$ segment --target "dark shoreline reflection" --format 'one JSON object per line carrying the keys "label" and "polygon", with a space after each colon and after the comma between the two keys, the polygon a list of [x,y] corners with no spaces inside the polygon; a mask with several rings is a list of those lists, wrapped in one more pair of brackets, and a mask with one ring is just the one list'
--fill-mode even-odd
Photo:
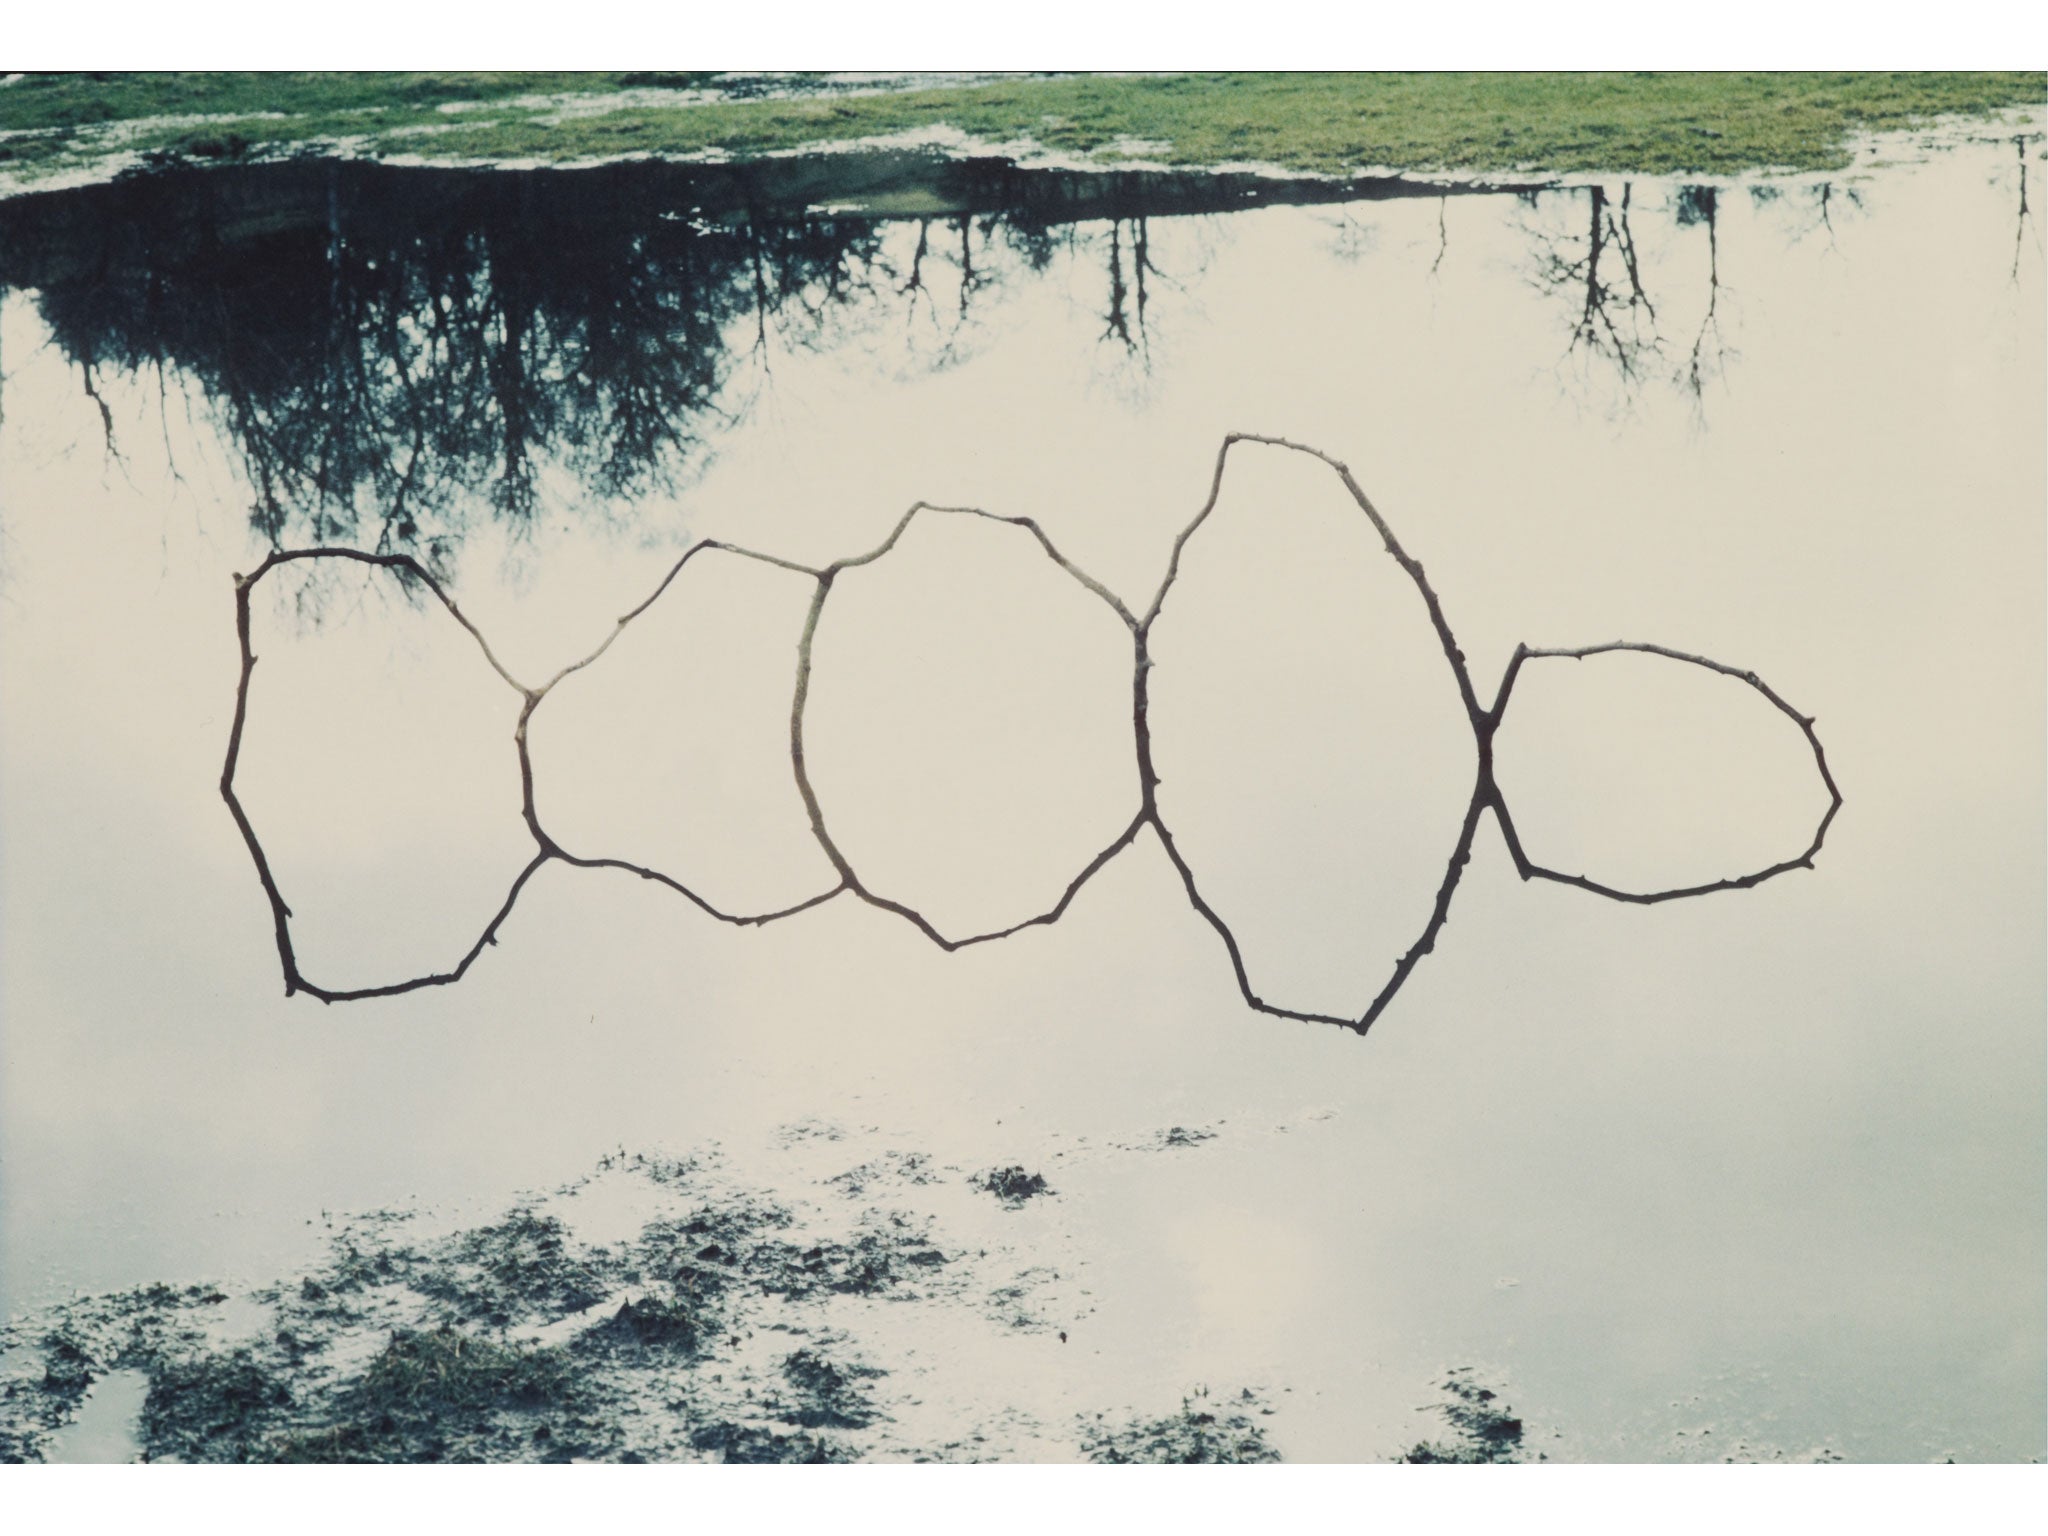
{"label": "dark shoreline reflection", "polygon": [[[779,159],[734,166],[633,162],[580,170],[469,170],[310,160],[230,167],[164,166],[89,188],[0,199],[0,294],[26,290],[99,413],[110,456],[122,452],[102,385],[110,376],[198,392],[249,486],[251,525],[272,548],[332,542],[413,555],[444,571],[468,527],[484,519],[525,526],[540,506],[587,501],[610,511],[690,483],[773,379],[776,359],[894,332],[904,368],[939,372],[973,355],[981,320],[1006,287],[1073,270],[1100,295],[1095,345],[1106,373],[1124,385],[1150,376],[1162,303],[1185,310],[1199,295],[1200,270],[1156,263],[1154,222],[1285,205],[1335,207],[1338,255],[1357,261],[1374,247],[1373,202],[1426,197],[1438,205],[1428,284],[1437,282],[1451,243],[1445,212],[1451,196],[1493,197],[1527,244],[1529,287],[1559,314],[1558,386],[1569,396],[1627,407],[1657,384],[1676,390],[1703,423],[1707,392],[1739,354],[1723,334],[1720,213],[1725,186],[1678,184],[1439,184],[1396,177],[1308,181],[1237,173],[1023,169],[1009,160],[898,151]],[[1784,208],[1787,247],[1820,233],[1834,252],[1838,211],[1862,206],[1853,187],[1762,182],[1749,187],[1751,206]],[[2030,211],[2022,135],[2015,275]]]}
{"label": "dark shoreline reflection", "polygon": [[[1199,173],[1024,171],[1008,161],[897,154],[774,161],[737,167],[624,164],[579,171],[466,171],[315,161],[216,169],[174,166],[79,190],[0,202],[0,290],[32,289],[55,342],[99,408],[110,453],[120,452],[100,380],[116,373],[195,383],[234,448],[250,486],[252,523],[271,545],[347,541],[445,563],[471,516],[531,520],[551,473],[607,501],[670,488],[700,471],[721,428],[745,410],[742,366],[766,383],[775,351],[818,349],[902,306],[932,322],[921,363],[939,369],[959,359],[975,301],[1013,272],[1044,273],[1056,259],[1102,259],[1107,271],[1102,341],[1140,370],[1149,366],[1149,217],[1443,192],[1394,178],[1338,183]],[[940,259],[952,267],[957,294],[944,321],[927,275]],[[915,223],[908,257],[884,249]]]}

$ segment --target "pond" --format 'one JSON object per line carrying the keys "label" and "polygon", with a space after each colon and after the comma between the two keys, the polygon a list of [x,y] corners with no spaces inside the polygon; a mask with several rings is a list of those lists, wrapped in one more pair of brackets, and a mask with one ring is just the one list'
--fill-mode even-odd
{"label": "pond", "polygon": [[[1495,185],[1048,171],[896,155],[727,167],[455,172],[321,162],[156,174],[0,203],[0,1341],[0,1452],[40,1455],[1078,1459],[2026,1460],[2044,1451],[2044,1155],[2044,412],[2042,138],[1877,142],[1841,177]],[[418,1422],[388,1410],[426,1376],[477,1383]]]}

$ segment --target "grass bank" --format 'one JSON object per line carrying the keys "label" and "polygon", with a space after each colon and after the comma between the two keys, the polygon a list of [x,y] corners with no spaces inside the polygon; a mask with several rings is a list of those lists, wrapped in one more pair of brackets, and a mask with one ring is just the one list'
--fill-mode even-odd
{"label": "grass bank", "polygon": [[980,143],[1112,165],[1133,159],[1194,168],[1250,162],[1321,175],[1363,170],[1728,175],[1764,169],[1819,171],[1846,166],[1856,133],[1910,126],[1944,114],[1991,116],[2048,102],[2048,74],[2019,73],[1242,74],[1016,77],[974,83],[865,85],[814,77],[734,77],[705,74],[60,74],[19,77],[0,87],[0,176],[15,187],[132,162],[135,155],[231,160],[340,148],[351,154],[458,162],[588,160],[638,156],[747,157],[906,133],[948,131]]}

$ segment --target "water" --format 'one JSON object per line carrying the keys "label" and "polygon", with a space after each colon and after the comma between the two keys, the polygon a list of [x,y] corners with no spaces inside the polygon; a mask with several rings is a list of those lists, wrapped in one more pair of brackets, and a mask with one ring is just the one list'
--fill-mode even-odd
{"label": "water", "polygon": [[[1044,1167],[1055,1188],[1005,1239],[1083,1286],[1059,1373],[970,1327],[888,1329],[934,1411],[1172,1406],[1199,1384],[1259,1391],[1288,1459],[1378,1459],[1410,1443],[1447,1370],[1474,1366],[1558,1459],[2028,1459],[2044,1442],[2043,332],[2038,140],[1987,139],[1838,181],[1377,198],[1325,207],[1061,202],[952,186],[923,223],[846,214],[753,226],[700,186],[649,219],[636,184],[350,177],[133,192],[122,218],[12,210],[0,331],[0,815],[6,1075],[0,1082],[0,1311],[153,1280],[253,1285],[312,1262],[329,1214],[416,1205],[450,1221],[580,1176],[605,1152],[722,1145],[736,1175],[797,1191],[893,1148],[962,1168]],[[1815,725],[1845,800],[1811,872],[1645,908],[1518,875],[1491,817],[1480,824],[1444,930],[1366,1036],[1247,1008],[1225,947],[1149,827],[1088,878],[1057,922],[947,954],[901,914],[848,893],[763,927],[729,925],[634,872],[546,863],[460,982],[352,1004],[286,996],[265,895],[218,787],[237,690],[234,584],[278,538],[414,552],[527,687],[590,655],[704,537],[815,569],[876,549],[916,501],[1034,519],[1064,557],[1142,617],[1234,431],[1280,434],[1343,460],[1425,573],[1485,704],[1515,648],[1648,640],[1755,672]],[[1424,606],[1322,466],[1242,444],[1158,620],[1152,685],[1159,809],[1264,998],[1356,1018],[1429,916],[1473,786],[1474,740]],[[810,767],[832,838],[869,888],[957,937],[1037,915],[1140,808],[1129,737],[1130,631],[1010,527],[935,513],[836,587],[817,624]],[[510,735],[521,701],[445,614],[376,571],[340,578],[300,561],[257,586],[244,794],[314,981],[373,987],[459,960],[533,852]],[[834,884],[789,771],[789,702],[812,577],[712,553],[531,715],[535,808],[567,852],[656,868],[742,916],[804,901]],[[1824,805],[1797,730],[1738,683],[1639,655],[1530,663],[1498,740],[1500,785],[1531,860],[1631,890],[1722,879],[1801,852]],[[797,1156],[782,1126],[840,1126]]]}
{"label": "water", "polygon": [[126,1370],[110,1373],[96,1382],[80,1406],[79,1414],[62,1433],[47,1459],[52,1464],[101,1464],[134,1462],[140,1458],[141,1447],[134,1430],[143,1408],[149,1383],[145,1372]]}

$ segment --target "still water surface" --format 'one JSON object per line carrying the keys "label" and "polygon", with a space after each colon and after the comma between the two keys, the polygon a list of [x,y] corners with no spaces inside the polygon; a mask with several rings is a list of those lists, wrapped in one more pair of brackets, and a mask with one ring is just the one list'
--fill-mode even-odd
{"label": "still water surface", "polygon": [[[802,1185],[889,1148],[1052,1175],[1023,1246],[1081,1279],[1070,1339],[896,1340],[928,1400],[1053,1416],[1253,1385],[1288,1459],[1377,1460],[1410,1442],[1445,1370],[1472,1365],[1507,1393],[1553,1459],[2031,1458],[2044,1438],[2043,297],[2039,144],[1957,145],[1842,182],[1609,186],[1185,212],[1187,198],[1033,209],[1012,184],[925,217],[743,218],[703,190],[539,178],[351,173],[13,214],[0,319],[1,1312],[153,1279],[256,1283],[310,1262],[327,1213],[409,1205],[473,1217],[586,1172],[604,1152],[720,1146],[739,1173]],[[586,657],[707,537],[813,569],[877,549],[916,501],[1034,520],[1065,558],[1142,616],[1233,432],[1279,434],[1343,460],[1417,560],[1485,698],[1516,648],[1649,640],[1756,672],[1816,724],[1845,801],[1812,871],[1645,908],[1518,876],[1489,818],[1434,948],[1367,1036],[1249,1009],[1225,949],[1150,827],[1091,875],[1057,922],[948,954],[901,914],[848,893],[763,927],[732,926],[633,871],[544,864],[461,982],[336,1006],[284,993],[265,894],[217,787],[236,697],[235,583],[274,543],[414,553],[528,687]],[[1279,447],[1237,447],[1152,636],[1158,806],[1264,998],[1356,1017],[1428,917],[1473,786],[1474,740],[1425,608],[1328,468]],[[1040,914],[1134,816],[1130,630],[1014,526],[932,513],[880,561],[846,570],[817,619],[805,748],[815,797],[861,883],[957,939]],[[286,898],[304,974],[338,990],[447,969],[474,943],[533,854],[511,735],[523,702],[442,608],[375,569],[306,561],[254,588],[248,728],[237,785]],[[790,769],[790,694],[814,578],[711,551],[531,716],[535,807],[566,851],[660,870],[730,915],[781,910],[835,885]],[[1736,683],[1642,656],[1532,664],[1497,743],[1501,786],[1531,858],[1631,889],[1715,881],[1798,854],[1827,804],[1798,733]],[[806,1120],[844,1131],[803,1156],[781,1128]]]}

